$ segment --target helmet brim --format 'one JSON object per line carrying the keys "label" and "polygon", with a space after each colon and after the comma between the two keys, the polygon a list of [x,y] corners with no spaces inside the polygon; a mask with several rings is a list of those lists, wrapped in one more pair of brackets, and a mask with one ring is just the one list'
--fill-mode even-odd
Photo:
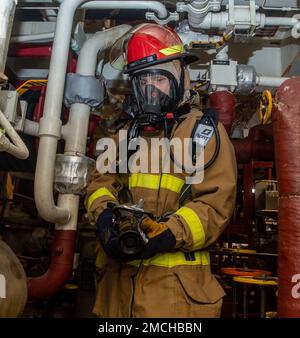
{"label": "helmet brim", "polygon": [[127,65],[123,71],[124,74],[129,74],[142,69],[155,65],[161,64],[175,60],[180,60],[186,65],[188,65],[199,60],[199,56],[193,53],[182,53],[180,54],[179,54],[168,57],[161,59],[156,60],[146,63],[140,64],[130,67],[130,64]]}

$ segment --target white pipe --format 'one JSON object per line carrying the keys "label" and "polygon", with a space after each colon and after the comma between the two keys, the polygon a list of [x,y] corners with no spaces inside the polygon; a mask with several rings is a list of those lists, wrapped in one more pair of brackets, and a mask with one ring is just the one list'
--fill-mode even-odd
{"label": "white pipe", "polygon": [[[199,19],[199,23],[195,24],[192,20],[192,27],[196,28],[205,29],[210,29],[215,28],[224,29],[228,26],[229,20],[229,13],[227,12],[212,13],[210,12],[203,18]],[[292,27],[300,21],[296,18],[288,17],[267,17],[262,13],[256,13],[256,22],[259,27],[272,26],[288,26]],[[249,11],[242,8],[240,8],[235,10],[236,25],[245,25],[250,24],[250,20]]]}
{"label": "white pipe", "polygon": [[34,136],[38,136],[39,124],[40,123],[27,119],[25,119],[24,127],[23,132],[28,135]]}
{"label": "white pipe", "polygon": [[65,194],[60,194],[58,197],[58,205],[63,206],[69,210],[70,212],[70,218],[68,222],[66,224],[62,225],[57,224],[55,228],[57,230],[76,230],[77,228],[78,213],[80,196],[79,195]]}
{"label": "white pipe", "polygon": [[26,146],[20,137],[14,129],[1,110],[0,113],[0,125],[5,129],[5,133],[8,135],[12,142],[12,144],[2,131],[0,134],[0,151],[5,151],[16,157],[20,159],[24,159],[28,158],[29,154],[29,152]]}
{"label": "white pipe", "polygon": [[[128,32],[132,27],[129,25],[122,25],[96,33],[84,43],[79,55],[76,72],[81,75],[88,76],[94,76],[97,66],[97,54],[111,47],[115,41]],[[89,118],[90,111],[90,107],[85,104],[76,103],[72,105],[71,104],[69,121],[63,128],[63,135],[66,141],[65,147],[65,151],[68,155],[85,154],[86,150],[86,142]]]}
{"label": "white pipe", "polygon": [[46,33],[27,35],[23,35],[15,36],[11,37],[10,42],[11,43],[22,42],[37,41],[47,39],[51,39],[51,41],[54,37],[54,32],[49,32],[51,33]]}
{"label": "white pipe", "polygon": [[[139,9],[150,10],[156,13],[159,18],[162,19],[169,17],[169,12],[163,4],[158,1],[136,1],[132,0],[130,1],[90,1],[82,5],[80,8],[89,9],[126,9],[137,10]],[[62,3],[67,0],[58,0],[58,2]]]}
{"label": "white pipe", "polygon": [[[87,0],[64,0],[61,5],[58,14],[54,40],[52,50],[52,55],[50,63],[49,74],[43,116],[40,122],[40,126],[39,131],[40,141],[35,174],[35,200],[37,208],[40,214],[45,220],[59,224],[67,224],[73,217],[71,213],[73,208],[69,206],[63,205],[56,206],[54,202],[53,193],[54,173],[57,143],[61,136],[61,130],[62,122],[60,118],[64,89],[65,77],[74,15],[77,7],[83,4]],[[110,1],[104,2],[109,5]]]}
{"label": "white pipe", "polygon": [[265,26],[288,26],[292,27],[299,22],[299,19],[292,17],[265,17]]}
{"label": "white pipe", "polygon": [[17,0],[1,0],[0,11],[0,72],[3,72],[5,67],[6,61],[9,42],[13,21]]}
{"label": "white pipe", "polygon": [[65,207],[57,207],[54,201],[53,192],[54,174],[56,154],[57,143],[61,136],[61,127],[62,123],[60,117],[62,104],[67,63],[72,30],[73,20],[77,7],[87,0],[64,0],[60,7],[58,14],[49,72],[47,88],[43,114],[43,118],[41,119],[39,131],[40,141],[36,167],[34,192],[36,205],[40,215],[47,221],[63,224],[66,224],[72,217],[69,209]]}
{"label": "white pipe", "polygon": [[258,86],[273,87],[277,87],[281,86],[282,83],[289,79],[289,77],[272,77],[262,76],[258,76],[257,79],[257,84]]}

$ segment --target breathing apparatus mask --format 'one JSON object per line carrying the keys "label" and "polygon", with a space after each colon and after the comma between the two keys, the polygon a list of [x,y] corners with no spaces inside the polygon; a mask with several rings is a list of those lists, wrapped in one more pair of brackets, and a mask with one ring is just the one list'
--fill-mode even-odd
{"label": "breathing apparatus mask", "polygon": [[154,126],[162,123],[166,118],[168,113],[174,113],[177,108],[179,102],[183,95],[183,71],[178,72],[172,62],[150,67],[137,71],[132,76],[132,89],[138,108],[138,112],[136,118],[139,122],[141,126]]}

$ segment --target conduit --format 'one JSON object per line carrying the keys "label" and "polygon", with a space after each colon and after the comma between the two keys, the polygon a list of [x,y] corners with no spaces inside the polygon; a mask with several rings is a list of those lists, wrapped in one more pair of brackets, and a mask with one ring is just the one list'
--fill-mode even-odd
{"label": "conduit", "polygon": [[278,300],[278,317],[289,317],[300,318],[299,284],[300,264],[300,163],[299,159],[300,149],[300,77],[296,77],[284,82],[277,92],[275,100],[275,107],[273,115],[274,136],[277,174],[279,189],[279,236],[278,241],[279,245],[278,260],[278,281],[279,285]]}

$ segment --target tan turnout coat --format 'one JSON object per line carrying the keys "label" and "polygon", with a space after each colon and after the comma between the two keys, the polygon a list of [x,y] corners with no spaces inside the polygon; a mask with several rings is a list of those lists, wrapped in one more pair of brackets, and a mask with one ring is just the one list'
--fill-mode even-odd
{"label": "tan turnout coat", "polygon": [[[180,207],[179,202],[180,192],[184,184],[186,173],[175,173],[151,174],[140,173],[130,174],[100,174],[95,171],[92,181],[88,188],[86,199],[86,204],[90,218],[95,221],[108,202],[118,200],[118,193],[126,185],[130,190],[134,204],[138,202],[140,198],[144,198],[144,208],[159,217],[170,210],[173,214],[166,223],[176,238],[176,250],[159,254],[149,259],[124,263],[119,263],[107,258],[99,245],[97,263],[99,275],[96,299],[93,312],[101,317],[219,317],[224,291],[211,272],[207,248],[216,241],[228,223],[232,214],[235,202],[237,173],[235,156],[233,147],[222,124],[218,123],[221,141],[220,151],[215,163],[204,172],[204,178],[201,183],[192,185],[192,196]],[[181,139],[191,137],[193,128],[202,115],[200,110],[193,108],[186,117],[173,132],[173,136]],[[216,143],[214,135],[210,140],[205,149],[204,157],[206,162],[211,158],[214,152]],[[162,137],[163,135],[147,134],[141,134],[149,142],[154,137]]]}

